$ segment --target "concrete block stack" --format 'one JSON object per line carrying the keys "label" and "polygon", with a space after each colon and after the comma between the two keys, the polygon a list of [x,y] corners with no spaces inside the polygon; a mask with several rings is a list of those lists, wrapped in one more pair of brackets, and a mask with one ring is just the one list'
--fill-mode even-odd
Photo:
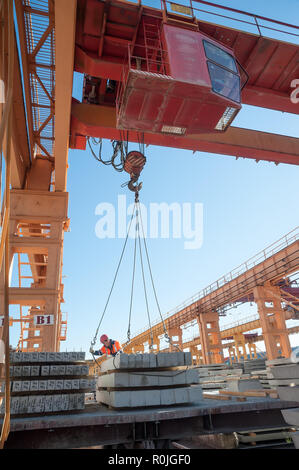
{"label": "concrete block stack", "polygon": [[244,374],[251,374],[257,371],[257,370],[261,370],[266,368],[265,364],[266,360],[265,358],[260,358],[262,359],[255,359],[245,360],[243,363],[243,368]]}
{"label": "concrete block stack", "polygon": [[227,382],[230,377],[238,377],[242,375],[243,369],[241,368],[232,367],[224,363],[219,364],[213,364],[196,366],[194,369],[198,372],[198,378],[199,382],[204,390],[214,390],[212,391],[223,389],[227,387]]}
{"label": "concrete block stack", "polygon": [[258,379],[264,389],[269,389],[274,388],[276,387],[271,386],[271,380],[273,377],[272,373],[270,372],[268,368],[265,367],[265,369],[257,370],[251,372],[251,378]]}
{"label": "concrete block stack", "polygon": [[299,404],[299,364],[292,363],[289,358],[283,358],[274,360],[267,361],[267,365],[270,370],[272,374],[273,378],[271,383],[272,387],[275,387],[279,395],[282,400],[298,402]]}
{"label": "concrete block stack", "polygon": [[254,359],[246,360],[242,362],[243,374],[239,383],[233,383],[233,380],[228,388],[232,391],[246,391],[246,386],[248,386],[248,390],[259,390],[263,388],[268,389],[270,388],[269,381],[269,373],[266,367],[264,358],[259,359]]}
{"label": "concrete block stack", "polygon": [[[10,372],[11,414],[16,415],[32,413],[44,414],[62,411],[77,410],[84,409],[85,393],[95,389],[95,383],[93,378],[89,376],[89,368],[84,361],[85,359],[85,352],[19,352],[10,354]],[[0,397],[1,404],[0,409],[0,414],[3,414],[5,409],[5,399]],[[1,388],[1,392],[5,391],[5,384],[3,383]]]}
{"label": "concrete block stack", "polygon": [[127,408],[175,405],[189,403],[203,399],[200,385],[192,386],[192,384],[198,384],[198,375],[196,371],[188,366],[191,366],[191,353],[177,352],[172,353],[124,354],[120,354],[115,357],[105,360],[101,365],[101,373],[98,378],[96,398],[98,402],[107,405],[112,408]]}
{"label": "concrete block stack", "polygon": [[292,361],[288,358],[280,358],[282,359],[271,360],[266,363],[268,367],[271,371],[273,376],[272,382],[276,389],[279,397],[282,400],[294,402],[294,408],[286,409],[281,411],[286,422],[298,430],[291,435],[296,449],[299,449],[299,364],[290,362]]}
{"label": "concrete block stack", "polygon": [[263,390],[263,387],[258,378],[251,378],[250,374],[244,374],[243,376],[237,377],[232,377],[232,376],[227,379],[227,390],[233,392],[241,392]]}

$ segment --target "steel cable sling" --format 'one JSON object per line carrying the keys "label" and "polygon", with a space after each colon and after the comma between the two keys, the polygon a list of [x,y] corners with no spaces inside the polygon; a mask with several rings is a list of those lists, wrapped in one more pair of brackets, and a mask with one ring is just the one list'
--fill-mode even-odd
{"label": "steel cable sling", "polygon": [[[108,306],[110,299],[116,280],[119,270],[123,257],[127,243],[130,230],[135,212],[136,208],[136,204],[135,203],[134,207],[130,221],[129,226],[123,248],[121,254],[120,258],[115,274],[111,288],[101,317],[93,339],[91,342],[91,350],[96,343],[98,332],[102,322]],[[91,353],[95,362],[100,366],[96,359],[94,355],[94,353]]]}
{"label": "steel cable sling", "polygon": [[[159,304],[155,286],[153,277],[152,272],[151,265],[148,252],[145,235],[142,219],[140,208],[140,205],[139,198],[137,198],[137,203],[140,215],[140,219],[143,239],[146,256],[150,275],[151,282],[156,302],[160,317],[162,325],[163,325],[164,336],[167,342],[171,344],[173,346],[180,350],[179,346],[173,344],[172,340],[171,339],[168,334],[166,326],[162,315],[160,306]],[[151,346],[153,343],[152,332],[151,323],[150,325],[150,320],[149,318],[149,323],[151,335]],[[140,235],[139,237],[139,244],[140,242]],[[141,251],[141,246],[140,249]],[[143,262],[142,265],[143,267]],[[149,317],[149,312],[148,315]]]}
{"label": "steel cable sling", "polygon": [[[163,318],[157,296],[156,289],[154,283],[150,261],[146,242],[141,213],[139,198],[137,192],[135,202],[126,237],[119,261],[108,297],[99,323],[96,330],[95,335],[91,343],[91,349],[96,344],[97,336],[109,303],[116,280],[124,254],[128,239],[133,219],[136,211],[135,239],[134,244],[134,252],[133,267],[130,302],[127,336],[128,340],[127,346],[131,340],[131,323],[133,299],[135,276],[136,262],[137,240],[138,239],[139,250],[142,274],[145,299],[150,332],[150,343],[149,347],[152,352],[153,348],[153,335],[150,317],[148,301],[145,278],[142,254],[140,234],[139,217],[143,238],[146,256],[153,290],[157,306],[163,327],[164,335],[165,339],[173,346],[180,350],[178,346],[173,344],[167,332],[166,326]],[[93,360],[100,366],[95,357],[92,351]]]}
{"label": "steel cable sling", "polygon": [[[138,197],[136,202],[135,200],[136,212],[136,220],[135,233],[134,256],[133,270],[132,283],[131,293],[130,306],[129,319],[127,336],[128,340],[127,346],[130,343],[131,335],[130,331],[131,321],[132,306],[133,300],[134,282],[135,276],[136,256],[136,252],[137,238],[138,240],[139,250],[141,266],[145,299],[146,306],[150,332],[151,337],[151,341],[149,347],[151,351],[153,348],[153,337],[150,317],[146,287],[143,262],[140,237],[139,223],[139,219],[140,207]],[[141,220],[141,213],[140,218]]]}

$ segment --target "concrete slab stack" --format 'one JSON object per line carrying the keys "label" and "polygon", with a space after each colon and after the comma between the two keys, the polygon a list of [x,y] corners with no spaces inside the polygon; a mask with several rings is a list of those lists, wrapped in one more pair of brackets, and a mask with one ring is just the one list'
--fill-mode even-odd
{"label": "concrete slab stack", "polygon": [[254,359],[246,360],[243,362],[243,366],[244,374],[250,374],[258,370],[265,369],[266,366],[265,365],[266,359],[264,358],[260,359]]}
{"label": "concrete slab stack", "polygon": [[223,389],[227,387],[227,380],[231,377],[238,377],[242,375],[243,369],[241,368],[231,367],[230,365],[223,363],[219,364],[215,364],[203,365],[194,367],[198,374],[199,382],[204,390],[218,390]]}
{"label": "concrete slab stack", "polygon": [[266,369],[252,371],[251,374],[251,378],[259,380],[263,388],[263,389],[267,389],[276,388],[272,386],[271,385],[271,380],[273,377],[272,373],[267,369],[269,368],[264,368]]}
{"label": "concrete slab stack", "polygon": [[192,386],[192,384],[198,384],[198,375],[196,371],[188,366],[191,366],[191,353],[177,352],[172,353],[124,354],[120,354],[113,358],[106,359],[101,365],[101,373],[98,378],[96,398],[97,402],[105,404],[112,408],[132,408],[156,406],[163,406],[183,404],[201,400],[202,394],[200,385]]}
{"label": "concrete slab stack", "polygon": [[[85,393],[95,389],[95,383],[93,378],[89,376],[89,367],[85,362],[85,352],[20,352],[10,354],[10,377],[11,411],[11,415],[20,414],[51,413],[60,411],[64,411],[84,409]],[[5,409],[5,398],[0,396],[1,405],[0,408],[0,414],[3,414]],[[5,385],[3,382],[1,389],[2,395],[4,395]]]}
{"label": "concrete slab stack", "polygon": [[250,374],[244,374],[244,376],[240,377],[229,377],[227,381],[227,390],[233,392],[243,392],[250,391],[263,390],[263,387],[259,380],[260,379],[255,379],[250,377]]}
{"label": "concrete slab stack", "polygon": [[292,438],[296,449],[299,449],[299,364],[295,363],[292,363],[290,359],[283,358],[270,361],[266,363],[272,373],[274,378],[272,381],[276,389],[281,400],[290,401],[294,401],[294,408],[282,410],[282,414],[286,422],[296,428],[296,432],[292,433]]}

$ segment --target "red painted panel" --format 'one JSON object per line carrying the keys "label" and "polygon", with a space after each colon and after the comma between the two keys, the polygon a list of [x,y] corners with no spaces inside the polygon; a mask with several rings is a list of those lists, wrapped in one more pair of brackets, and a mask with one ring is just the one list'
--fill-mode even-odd
{"label": "red painted panel", "polygon": [[97,38],[85,35],[83,38],[83,47],[91,53],[95,53],[97,54],[99,47],[100,42],[100,38]]}
{"label": "red painted panel", "polygon": [[286,44],[279,44],[268,62],[260,75],[256,81],[255,85],[260,86],[266,88],[272,88],[275,83],[284,71],[294,54],[294,51]]}
{"label": "red painted panel", "polygon": [[[260,38],[257,29],[255,34],[199,20],[198,24],[200,32],[226,46],[231,47],[243,67],[249,66],[249,75],[251,75],[251,85],[257,84],[256,91],[260,88],[260,100],[257,93],[245,93],[245,103],[257,106],[288,111],[289,105],[285,97],[291,95],[290,82],[299,75],[298,46],[284,42],[280,42],[273,39]],[[128,39],[133,38],[135,32],[138,45],[143,43],[143,28],[136,30],[139,23],[140,8],[138,4],[132,5],[116,0],[112,2],[93,0],[78,0],[77,14],[76,45],[83,47],[86,54],[91,54],[82,67],[83,62],[77,58],[77,48],[75,56],[75,70],[79,61],[80,71],[104,78],[110,78],[116,80],[120,80],[122,67],[127,53],[126,47],[121,47],[117,44],[112,44],[105,41],[103,53],[104,62],[100,63],[92,53],[98,53],[104,7],[107,14],[107,19],[105,35]],[[162,13],[160,9],[150,8],[143,5],[141,21],[148,20],[151,24],[153,21],[160,27],[162,23]],[[285,93],[281,100],[274,92],[272,100],[271,96],[272,90],[278,90]],[[283,54],[274,51],[277,45],[283,48]],[[211,21],[217,21],[217,17],[211,17]],[[139,52],[136,47],[135,53],[139,56]],[[181,32],[188,30],[179,28]],[[238,28],[242,29],[242,22]],[[262,101],[265,95],[266,100]]]}
{"label": "red painted panel", "polygon": [[151,91],[153,92],[149,91],[146,96],[144,100],[140,115],[139,116],[139,120],[143,121],[147,121],[155,125],[156,122],[159,122],[159,117],[157,114],[157,109],[161,109],[164,99],[165,95],[162,94],[158,89],[156,90]]}
{"label": "red painted panel", "polygon": [[109,10],[109,19],[112,23],[116,23],[129,25],[136,26],[138,21],[139,11],[138,5],[133,5],[131,6],[127,4],[123,4],[119,3],[118,5],[110,5]]}
{"label": "red painted panel", "polygon": [[211,88],[210,80],[206,64],[206,60],[202,41],[203,35],[195,31],[187,30],[168,25],[164,25],[163,28],[164,48],[167,52],[169,65],[169,75],[177,81],[192,83]]}
{"label": "red painted panel", "polygon": [[83,31],[85,35],[86,34],[93,36],[100,36],[104,7],[104,3],[98,2],[98,0],[87,0],[86,5],[84,23],[84,27]]}

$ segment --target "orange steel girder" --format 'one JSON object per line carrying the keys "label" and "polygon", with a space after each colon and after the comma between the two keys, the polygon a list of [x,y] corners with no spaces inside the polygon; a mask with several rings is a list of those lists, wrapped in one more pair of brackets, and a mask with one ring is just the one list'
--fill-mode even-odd
{"label": "orange steel girder", "polygon": [[[232,156],[255,159],[257,161],[261,160],[270,161],[277,163],[299,164],[299,139],[292,137],[233,127],[230,127],[224,134],[196,134],[183,137],[164,135],[160,135],[148,132],[144,133],[144,143],[150,145],[155,145],[178,148],[221,154]],[[70,147],[76,147],[76,134],[89,135],[96,137],[116,140],[120,140],[120,131],[116,129],[116,112],[114,107],[108,106],[99,106],[90,104],[72,103],[72,117],[71,124],[72,134],[70,140]],[[129,141],[139,143],[141,138],[140,133],[133,131],[129,131]]]}

